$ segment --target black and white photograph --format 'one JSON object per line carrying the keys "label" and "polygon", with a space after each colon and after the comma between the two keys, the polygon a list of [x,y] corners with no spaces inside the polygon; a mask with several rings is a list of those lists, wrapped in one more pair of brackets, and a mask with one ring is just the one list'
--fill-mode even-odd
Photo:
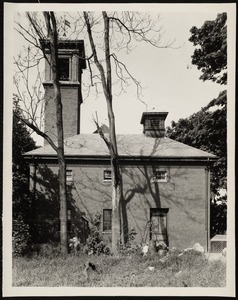
{"label": "black and white photograph", "polygon": [[3,195],[3,292],[4,296],[144,296],[235,296],[235,186],[234,179],[236,7],[234,3],[167,4],[153,3],[83,4],[4,3],[4,119],[3,154],[4,158]]}

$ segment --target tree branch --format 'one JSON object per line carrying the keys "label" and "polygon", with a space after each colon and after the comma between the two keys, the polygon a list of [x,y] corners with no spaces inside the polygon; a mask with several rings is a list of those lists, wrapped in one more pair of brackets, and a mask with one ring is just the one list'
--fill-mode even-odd
{"label": "tree branch", "polygon": [[14,116],[29,127],[30,128],[40,136],[44,138],[56,152],[57,154],[58,152],[58,147],[56,145],[48,135],[43,132],[37,127],[32,123],[30,122],[26,119],[22,118],[17,114],[14,113]]}

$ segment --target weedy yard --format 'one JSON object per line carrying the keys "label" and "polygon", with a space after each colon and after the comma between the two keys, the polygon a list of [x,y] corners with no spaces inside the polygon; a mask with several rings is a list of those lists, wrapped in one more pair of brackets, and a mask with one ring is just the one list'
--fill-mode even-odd
{"label": "weedy yard", "polygon": [[217,260],[213,261],[206,259],[202,254],[192,251],[179,256],[179,253],[170,253],[166,256],[161,258],[158,254],[149,255],[144,257],[137,253],[129,254],[125,255],[121,254],[117,255],[93,255],[89,256],[81,251],[76,255],[63,256],[45,255],[36,255],[32,257],[19,257],[13,259],[13,286],[33,286],[56,287],[60,286],[79,287],[178,287],[224,287],[226,284],[226,265],[223,261]]}

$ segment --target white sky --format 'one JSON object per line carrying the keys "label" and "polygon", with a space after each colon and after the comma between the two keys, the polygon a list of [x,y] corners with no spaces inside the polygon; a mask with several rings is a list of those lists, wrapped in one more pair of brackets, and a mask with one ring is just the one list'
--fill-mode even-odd
{"label": "white sky", "polygon": [[[193,6],[185,5],[164,5],[158,4],[155,8],[151,9],[151,16],[153,17],[154,12],[159,13],[161,19],[160,23],[164,30],[164,41],[175,40],[173,47],[177,49],[159,49],[141,42],[137,46],[130,54],[121,56],[120,59],[125,63],[132,74],[143,85],[143,100],[147,105],[147,111],[165,111],[169,112],[166,122],[166,126],[170,126],[172,120],[176,121],[180,118],[184,118],[199,110],[218,95],[225,87],[209,81],[203,82],[199,78],[202,73],[198,70],[196,66],[191,64],[191,56],[195,49],[192,43],[188,41],[190,35],[190,29],[194,26],[201,27],[206,20],[214,20],[218,13],[225,12],[225,7],[220,5],[212,5],[208,6],[204,5]],[[136,87],[131,83],[126,92],[118,97],[114,95],[114,108],[117,133],[142,133],[142,126],[140,123],[141,115],[146,110],[146,106],[136,98]],[[97,110],[99,122],[107,124],[107,111],[105,99],[101,96],[96,98],[93,93],[84,102],[81,106],[81,133],[92,133],[95,129],[93,118]],[[14,54],[18,53],[25,42],[14,30],[14,35],[17,42],[14,48]],[[37,135],[33,135],[39,145],[44,142]],[[83,74],[82,81],[86,80],[87,76]],[[63,5],[61,11],[66,11]],[[61,7],[52,6],[59,10]],[[136,10],[141,8],[137,6]]]}
{"label": "white sky", "polygon": [[[126,57],[123,61],[128,61],[128,67],[145,88],[143,91],[143,100],[148,106],[148,111],[152,110],[157,111],[169,111],[165,126],[170,126],[172,120],[176,121],[180,118],[187,117],[207,104],[212,99],[217,97],[219,92],[225,88],[212,82],[204,82],[198,79],[202,72],[197,70],[196,66],[191,65],[191,56],[196,48],[187,40],[191,36],[189,30],[194,26],[200,27],[206,20],[211,20],[215,19],[219,10],[203,13],[167,12],[161,13],[161,23],[166,31],[164,37],[170,39],[176,38],[175,46],[182,46],[177,49],[157,49],[150,45],[146,45],[142,43],[138,44],[137,48]],[[140,119],[143,112],[147,108],[136,97],[136,90],[132,83],[126,94],[114,98],[114,105],[117,133],[142,133],[142,125],[140,125]],[[103,122],[107,120],[106,108],[104,99],[96,100],[92,99],[88,99],[82,104],[81,123],[81,133],[91,133],[94,129],[94,125],[92,121],[92,115],[97,109],[100,122]]]}

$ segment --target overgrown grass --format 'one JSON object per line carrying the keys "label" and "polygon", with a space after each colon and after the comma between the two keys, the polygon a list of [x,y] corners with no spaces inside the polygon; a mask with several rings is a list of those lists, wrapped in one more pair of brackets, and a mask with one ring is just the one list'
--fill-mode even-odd
{"label": "overgrown grass", "polygon": [[[200,254],[193,252],[185,254],[179,257],[178,254],[170,254],[167,259],[161,259],[157,254],[145,257],[136,254],[124,256],[125,255],[109,256],[89,256],[81,252],[76,256],[70,255],[66,257],[62,256],[54,257],[47,257],[37,256],[29,258],[25,257],[13,258],[13,286],[40,286],[51,287],[56,286],[110,287],[207,287],[222,287],[226,285],[226,266],[224,262],[220,261],[209,261]],[[88,269],[88,271],[84,271],[86,262],[91,262],[96,266],[96,270]],[[149,267],[154,267],[154,270],[150,270]]]}

